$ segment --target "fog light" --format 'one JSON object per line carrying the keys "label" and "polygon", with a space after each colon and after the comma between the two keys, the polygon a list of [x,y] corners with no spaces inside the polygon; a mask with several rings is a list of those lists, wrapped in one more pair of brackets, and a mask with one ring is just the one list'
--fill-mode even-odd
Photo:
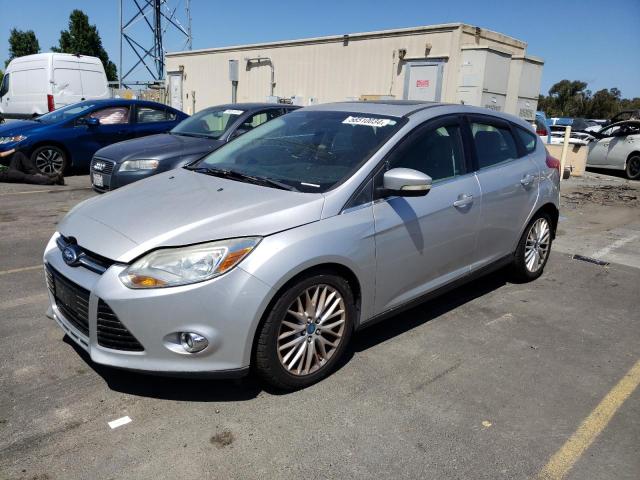
{"label": "fog light", "polygon": [[201,351],[208,346],[208,340],[204,337],[196,333],[190,332],[182,332],[180,335],[180,339],[182,347],[189,353],[196,353]]}

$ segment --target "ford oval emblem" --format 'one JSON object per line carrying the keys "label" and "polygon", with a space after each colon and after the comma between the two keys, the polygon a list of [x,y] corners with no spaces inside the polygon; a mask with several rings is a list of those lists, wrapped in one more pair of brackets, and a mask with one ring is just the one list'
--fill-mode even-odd
{"label": "ford oval emblem", "polygon": [[74,246],[66,246],[62,252],[62,256],[65,263],[71,266],[73,266],[77,262],[79,258],[79,254]]}

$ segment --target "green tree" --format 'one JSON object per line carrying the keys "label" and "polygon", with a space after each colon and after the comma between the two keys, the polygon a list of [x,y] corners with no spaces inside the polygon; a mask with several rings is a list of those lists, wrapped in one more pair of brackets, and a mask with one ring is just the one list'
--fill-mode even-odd
{"label": "green tree", "polygon": [[107,53],[103,47],[101,39],[97,29],[95,25],[90,25],[88,16],[80,10],[75,9],[71,12],[69,20],[68,29],[61,31],[58,47],[51,47],[54,52],[68,53],[86,55],[98,57],[103,63],[108,80],[113,81],[117,80],[117,70],[115,64],[111,62]]}
{"label": "green tree", "polygon": [[598,91],[591,97],[589,105],[585,112],[585,116],[589,118],[606,119],[610,118],[621,110],[621,93],[619,89],[615,88],[608,89],[602,89]]}
{"label": "green tree", "polygon": [[9,59],[5,61],[5,68],[13,58],[39,53],[40,49],[39,43],[33,30],[21,31],[14,28],[10,30],[9,43]]}

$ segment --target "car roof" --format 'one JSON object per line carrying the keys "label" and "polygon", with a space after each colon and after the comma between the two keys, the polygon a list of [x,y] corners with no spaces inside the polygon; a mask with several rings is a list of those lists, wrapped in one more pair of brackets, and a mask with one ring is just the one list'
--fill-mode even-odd
{"label": "car roof", "polygon": [[604,129],[608,129],[615,126],[630,124],[640,127],[640,120],[634,120],[636,119],[632,120],[627,120],[621,121],[607,125]]}
{"label": "car roof", "polygon": [[109,98],[111,99],[93,99],[87,100],[80,103],[89,103],[97,105],[128,105],[130,104],[145,105],[145,104],[165,107],[174,108],[167,105],[158,102],[146,100],[138,99]]}
{"label": "car roof", "polygon": [[227,109],[234,109],[246,111],[250,111],[267,108],[289,108],[296,109],[301,107],[296,105],[265,102],[245,102],[243,103],[235,103],[223,104],[212,106],[202,110],[202,111],[207,110],[208,111],[212,110]]}

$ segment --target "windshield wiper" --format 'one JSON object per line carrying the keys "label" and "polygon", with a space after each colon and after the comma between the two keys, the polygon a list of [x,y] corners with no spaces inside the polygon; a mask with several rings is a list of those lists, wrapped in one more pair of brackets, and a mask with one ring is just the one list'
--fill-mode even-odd
{"label": "windshield wiper", "polygon": [[290,191],[298,192],[299,190],[293,186],[267,177],[262,177],[254,176],[231,170],[208,167],[191,166],[185,166],[186,169],[206,174],[254,184],[273,187]]}

